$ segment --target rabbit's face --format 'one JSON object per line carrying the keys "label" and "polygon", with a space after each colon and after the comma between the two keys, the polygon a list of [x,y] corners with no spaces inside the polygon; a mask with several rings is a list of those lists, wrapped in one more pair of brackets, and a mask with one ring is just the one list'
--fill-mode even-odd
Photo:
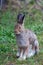
{"label": "rabbit's face", "polygon": [[15,26],[15,34],[20,34],[22,31],[22,25],[17,23]]}

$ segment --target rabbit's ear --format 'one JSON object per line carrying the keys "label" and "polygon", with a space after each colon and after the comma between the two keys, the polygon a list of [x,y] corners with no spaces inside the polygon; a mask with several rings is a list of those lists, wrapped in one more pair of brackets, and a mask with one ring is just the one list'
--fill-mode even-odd
{"label": "rabbit's ear", "polygon": [[24,22],[24,20],[23,22],[25,15],[23,15],[21,21],[22,19],[21,24],[25,23]]}
{"label": "rabbit's ear", "polygon": [[22,24],[23,24],[23,22],[25,15],[23,14],[18,14],[17,19],[18,20],[17,23]]}
{"label": "rabbit's ear", "polygon": [[22,20],[23,21],[25,16],[26,15],[23,15]]}

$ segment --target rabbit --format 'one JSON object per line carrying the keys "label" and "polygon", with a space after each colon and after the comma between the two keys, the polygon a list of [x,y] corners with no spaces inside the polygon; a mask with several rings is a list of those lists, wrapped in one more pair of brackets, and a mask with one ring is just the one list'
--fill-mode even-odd
{"label": "rabbit", "polygon": [[[19,60],[25,60],[26,58],[29,58],[35,55],[34,55],[39,53],[39,43],[36,34],[30,30],[28,29],[25,29],[25,27],[24,27],[23,19],[22,18],[25,18],[22,16],[21,19],[16,23],[16,25],[15,25],[15,30],[14,31],[15,31],[15,35],[16,35],[17,46],[18,46],[18,52],[17,52],[17,56]],[[22,21],[21,21],[22,20]],[[21,21],[21,22],[20,21]]]}

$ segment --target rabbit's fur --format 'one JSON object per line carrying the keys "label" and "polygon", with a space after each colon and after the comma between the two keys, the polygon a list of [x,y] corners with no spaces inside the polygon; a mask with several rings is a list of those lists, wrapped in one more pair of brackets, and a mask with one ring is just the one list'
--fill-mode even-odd
{"label": "rabbit's fur", "polygon": [[15,26],[15,33],[17,42],[18,48],[17,57],[19,57],[19,60],[24,60],[29,57],[33,56],[39,52],[39,44],[37,38],[38,37],[34,34],[35,33],[28,29],[25,29],[24,24],[19,24],[18,22]]}
{"label": "rabbit's fur", "polygon": [[18,13],[17,20],[17,24],[15,26],[15,33],[18,47],[17,57],[19,57],[19,60],[25,60],[25,59],[30,57],[33,56],[39,52],[39,44],[37,38],[38,37],[34,34],[35,33],[28,29],[25,29],[23,20],[24,20],[25,15],[20,13],[19,15]]}

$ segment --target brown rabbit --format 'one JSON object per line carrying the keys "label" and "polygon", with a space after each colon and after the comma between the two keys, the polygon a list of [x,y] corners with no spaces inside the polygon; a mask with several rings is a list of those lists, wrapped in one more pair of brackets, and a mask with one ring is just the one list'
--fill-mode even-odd
{"label": "brown rabbit", "polygon": [[21,24],[20,21],[21,21],[20,19],[18,23],[17,21],[17,24],[15,26],[15,33],[17,42],[18,48],[17,57],[19,57],[19,60],[24,60],[29,57],[33,56],[39,52],[39,44],[36,36],[31,30],[27,29],[25,29],[23,21]]}

